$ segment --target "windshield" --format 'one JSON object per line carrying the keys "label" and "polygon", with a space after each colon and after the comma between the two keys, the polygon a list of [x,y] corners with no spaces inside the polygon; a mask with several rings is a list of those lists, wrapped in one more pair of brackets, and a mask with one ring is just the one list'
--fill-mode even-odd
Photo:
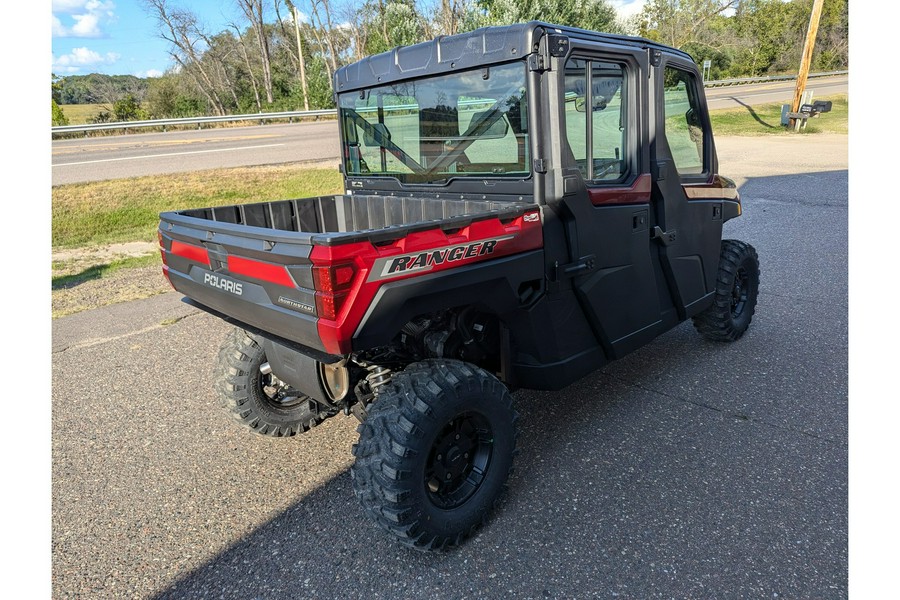
{"label": "windshield", "polygon": [[381,175],[394,177],[406,183],[441,183],[452,177],[528,177],[530,170],[524,64],[519,62],[403,82],[342,94],[339,98],[343,150],[347,175]]}

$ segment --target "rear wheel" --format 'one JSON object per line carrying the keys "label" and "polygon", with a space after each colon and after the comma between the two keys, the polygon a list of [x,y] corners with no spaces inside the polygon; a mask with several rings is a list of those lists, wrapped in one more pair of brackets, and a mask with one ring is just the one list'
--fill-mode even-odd
{"label": "rear wheel", "polygon": [[276,377],[268,366],[261,338],[240,329],[234,329],[220,348],[216,370],[216,388],[221,404],[231,416],[254,432],[275,437],[292,436],[306,431],[326,418],[329,414],[320,410],[319,405],[307,396],[298,393]]}
{"label": "rear wheel", "polygon": [[405,545],[425,549],[437,549],[458,544],[473,533],[486,519],[504,490],[511,469],[515,445],[517,415],[512,407],[510,394],[504,385],[486,371],[464,362],[447,360],[432,360],[412,364],[381,389],[375,402],[369,407],[367,420],[359,426],[360,439],[353,449],[356,460],[351,470],[354,491],[366,514]]}
{"label": "rear wheel", "polygon": [[759,262],[756,250],[749,244],[735,240],[723,240],[721,250],[714,301],[712,305],[694,317],[693,322],[697,330],[706,338],[715,341],[731,342],[739,339],[749,327],[756,306],[760,277]]}

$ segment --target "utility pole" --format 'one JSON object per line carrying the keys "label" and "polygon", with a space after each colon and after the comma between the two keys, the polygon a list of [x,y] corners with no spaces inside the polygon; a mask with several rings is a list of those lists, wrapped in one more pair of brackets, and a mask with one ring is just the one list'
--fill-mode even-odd
{"label": "utility pole", "polygon": [[[801,99],[803,93],[805,89],[808,76],[820,19],[823,7],[824,0],[814,0],[802,56],[801,63],[794,95],[791,107],[791,112],[796,113],[799,111]],[[793,128],[795,124],[796,119],[791,119],[789,127]]]}
{"label": "utility pole", "polygon": [[298,55],[300,66],[300,72],[303,95],[304,107],[304,111],[309,111],[308,89],[305,70],[305,62],[303,54],[299,24],[299,12],[295,5],[293,8],[293,17],[297,39]]}

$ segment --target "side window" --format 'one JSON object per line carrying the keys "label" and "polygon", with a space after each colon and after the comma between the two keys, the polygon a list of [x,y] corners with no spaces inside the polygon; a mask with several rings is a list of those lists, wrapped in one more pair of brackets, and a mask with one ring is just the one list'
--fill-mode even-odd
{"label": "side window", "polygon": [[587,150],[586,140],[587,124],[587,115],[584,109],[585,104],[587,73],[586,68],[587,62],[581,59],[571,58],[566,62],[565,71],[565,121],[566,137],[571,151],[583,177],[588,179],[586,166]]}
{"label": "side window", "polygon": [[695,80],[692,74],[672,67],[665,67],[664,83],[665,135],[677,169],[681,175],[699,174],[704,171],[704,133]]}
{"label": "side window", "polygon": [[618,180],[624,176],[627,170],[624,156],[626,118],[624,96],[624,69],[619,65],[602,62],[592,62],[592,146],[593,173],[590,179],[597,181]]}
{"label": "side window", "polygon": [[596,183],[608,182],[621,180],[627,172],[626,150],[627,96],[624,66],[613,63],[572,58],[567,61],[565,69],[565,116],[566,136],[573,156],[585,180]]}

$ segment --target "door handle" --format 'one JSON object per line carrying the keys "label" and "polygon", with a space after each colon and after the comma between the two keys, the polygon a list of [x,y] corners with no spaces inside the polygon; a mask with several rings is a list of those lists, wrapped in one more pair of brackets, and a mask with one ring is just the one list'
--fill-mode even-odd
{"label": "door handle", "polygon": [[676,241],[676,230],[672,230],[667,232],[662,230],[659,226],[655,226],[652,233],[651,238],[660,241],[664,246],[668,246]]}

